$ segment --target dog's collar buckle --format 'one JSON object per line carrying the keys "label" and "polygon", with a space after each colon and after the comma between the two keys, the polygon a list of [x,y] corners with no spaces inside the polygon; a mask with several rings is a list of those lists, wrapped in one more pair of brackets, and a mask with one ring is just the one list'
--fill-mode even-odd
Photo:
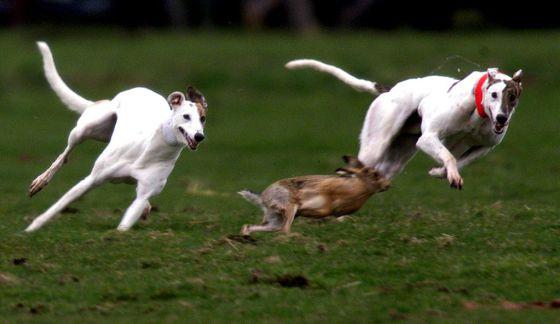
{"label": "dog's collar buckle", "polygon": [[478,81],[475,87],[474,91],[476,110],[480,117],[483,118],[487,118],[488,116],[485,111],[483,103],[484,95],[482,88],[485,82],[487,81],[488,77],[488,73],[485,73]]}

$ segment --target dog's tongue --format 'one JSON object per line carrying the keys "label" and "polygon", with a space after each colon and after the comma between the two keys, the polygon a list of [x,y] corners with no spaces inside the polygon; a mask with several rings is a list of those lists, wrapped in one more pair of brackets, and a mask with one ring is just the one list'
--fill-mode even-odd
{"label": "dog's tongue", "polygon": [[500,124],[495,124],[494,129],[494,130],[496,133],[500,133],[502,132],[504,128],[507,124],[502,125]]}
{"label": "dog's tongue", "polygon": [[189,148],[192,148],[190,149],[195,150],[197,148],[198,144],[188,136],[186,136],[187,141]]}

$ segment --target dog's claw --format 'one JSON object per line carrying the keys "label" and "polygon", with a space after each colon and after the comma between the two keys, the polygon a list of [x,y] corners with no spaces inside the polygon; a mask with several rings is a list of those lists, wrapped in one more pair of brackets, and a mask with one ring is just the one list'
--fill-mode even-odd
{"label": "dog's claw", "polygon": [[460,190],[462,189],[463,185],[463,181],[460,177],[458,180],[454,180],[451,182],[450,183],[450,187]]}
{"label": "dog's claw", "polygon": [[452,169],[447,171],[447,177],[451,187],[454,188],[461,190],[463,186],[463,180],[458,171]]}
{"label": "dog's claw", "polygon": [[450,187],[460,190],[462,189],[462,185],[454,182],[450,184]]}
{"label": "dog's claw", "polygon": [[40,177],[36,178],[31,184],[28,189],[28,195],[30,198],[43,189],[48,183],[44,178]]}
{"label": "dog's claw", "polygon": [[51,167],[48,170],[44,172],[40,175],[34,180],[33,180],[28,189],[28,196],[31,197],[33,196],[40,191],[46,186],[47,186],[56,171],[53,171]]}

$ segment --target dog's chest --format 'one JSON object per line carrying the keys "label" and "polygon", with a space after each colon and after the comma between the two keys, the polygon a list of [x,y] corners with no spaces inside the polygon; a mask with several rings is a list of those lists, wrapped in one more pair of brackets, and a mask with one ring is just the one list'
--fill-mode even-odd
{"label": "dog's chest", "polygon": [[501,141],[501,136],[498,137],[492,130],[490,122],[479,125],[465,125],[465,127],[459,130],[443,136],[442,141],[445,146],[456,154],[461,154],[465,151],[474,146],[493,146],[497,144]]}

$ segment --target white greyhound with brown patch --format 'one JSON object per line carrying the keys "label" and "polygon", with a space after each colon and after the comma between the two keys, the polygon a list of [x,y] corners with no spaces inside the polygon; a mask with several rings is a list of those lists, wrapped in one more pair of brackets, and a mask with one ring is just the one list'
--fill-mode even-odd
{"label": "white greyhound with brown patch", "polygon": [[135,183],[137,196],[125,213],[117,229],[123,231],[128,230],[144,214],[148,213],[150,209],[149,199],[161,192],[182,150],[186,145],[194,151],[204,138],[204,127],[207,105],[205,98],[195,89],[189,86],[186,99],[182,92],[173,92],[167,99],[146,88],[136,88],[119,93],[114,99],[95,102],[85,99],[74,92],[62,81],[56,69],[49,47],[43,42],[37,42],[38,46],[43,58],[45,74],[51,87],[66,106],[81,115],[69,136],[67,147],[46,171],[34,180],[28,189],[30,197],[43,189],[66,161],[69,154],[75,146],[87,139],[94,139],[109,143],[97,159],[90,174],[73,187],[46,211],[35,219],[25,230],[29,232],[37,230],[71,203],[93,188],[107,181]]}
{"label": "white greyhound with brown patch", "polygon": [[515,110],[522,89],[521,84],[522,71],[518,70],[512,78],[491,67],[485,72],[473,72],[461,80],[440,76],[430,76],[402,81],[387,92],[377,83],[356,78],[339,68],[314,60],[303,59],[291,61],[285,65],[288,69],[310,68],[331,74],[358,91],[364,91],[378,96],[369,107],[360,136],[360,149],[358,157],[363,163],[376,169],[389,180],[400,172],[419,148],[442,165],[433,168],[428,172],[433,177],[447,178],[451,186],[460,189],[464,184],[459,172],[461,168],[484,155],[503,140],[511,117]]}

